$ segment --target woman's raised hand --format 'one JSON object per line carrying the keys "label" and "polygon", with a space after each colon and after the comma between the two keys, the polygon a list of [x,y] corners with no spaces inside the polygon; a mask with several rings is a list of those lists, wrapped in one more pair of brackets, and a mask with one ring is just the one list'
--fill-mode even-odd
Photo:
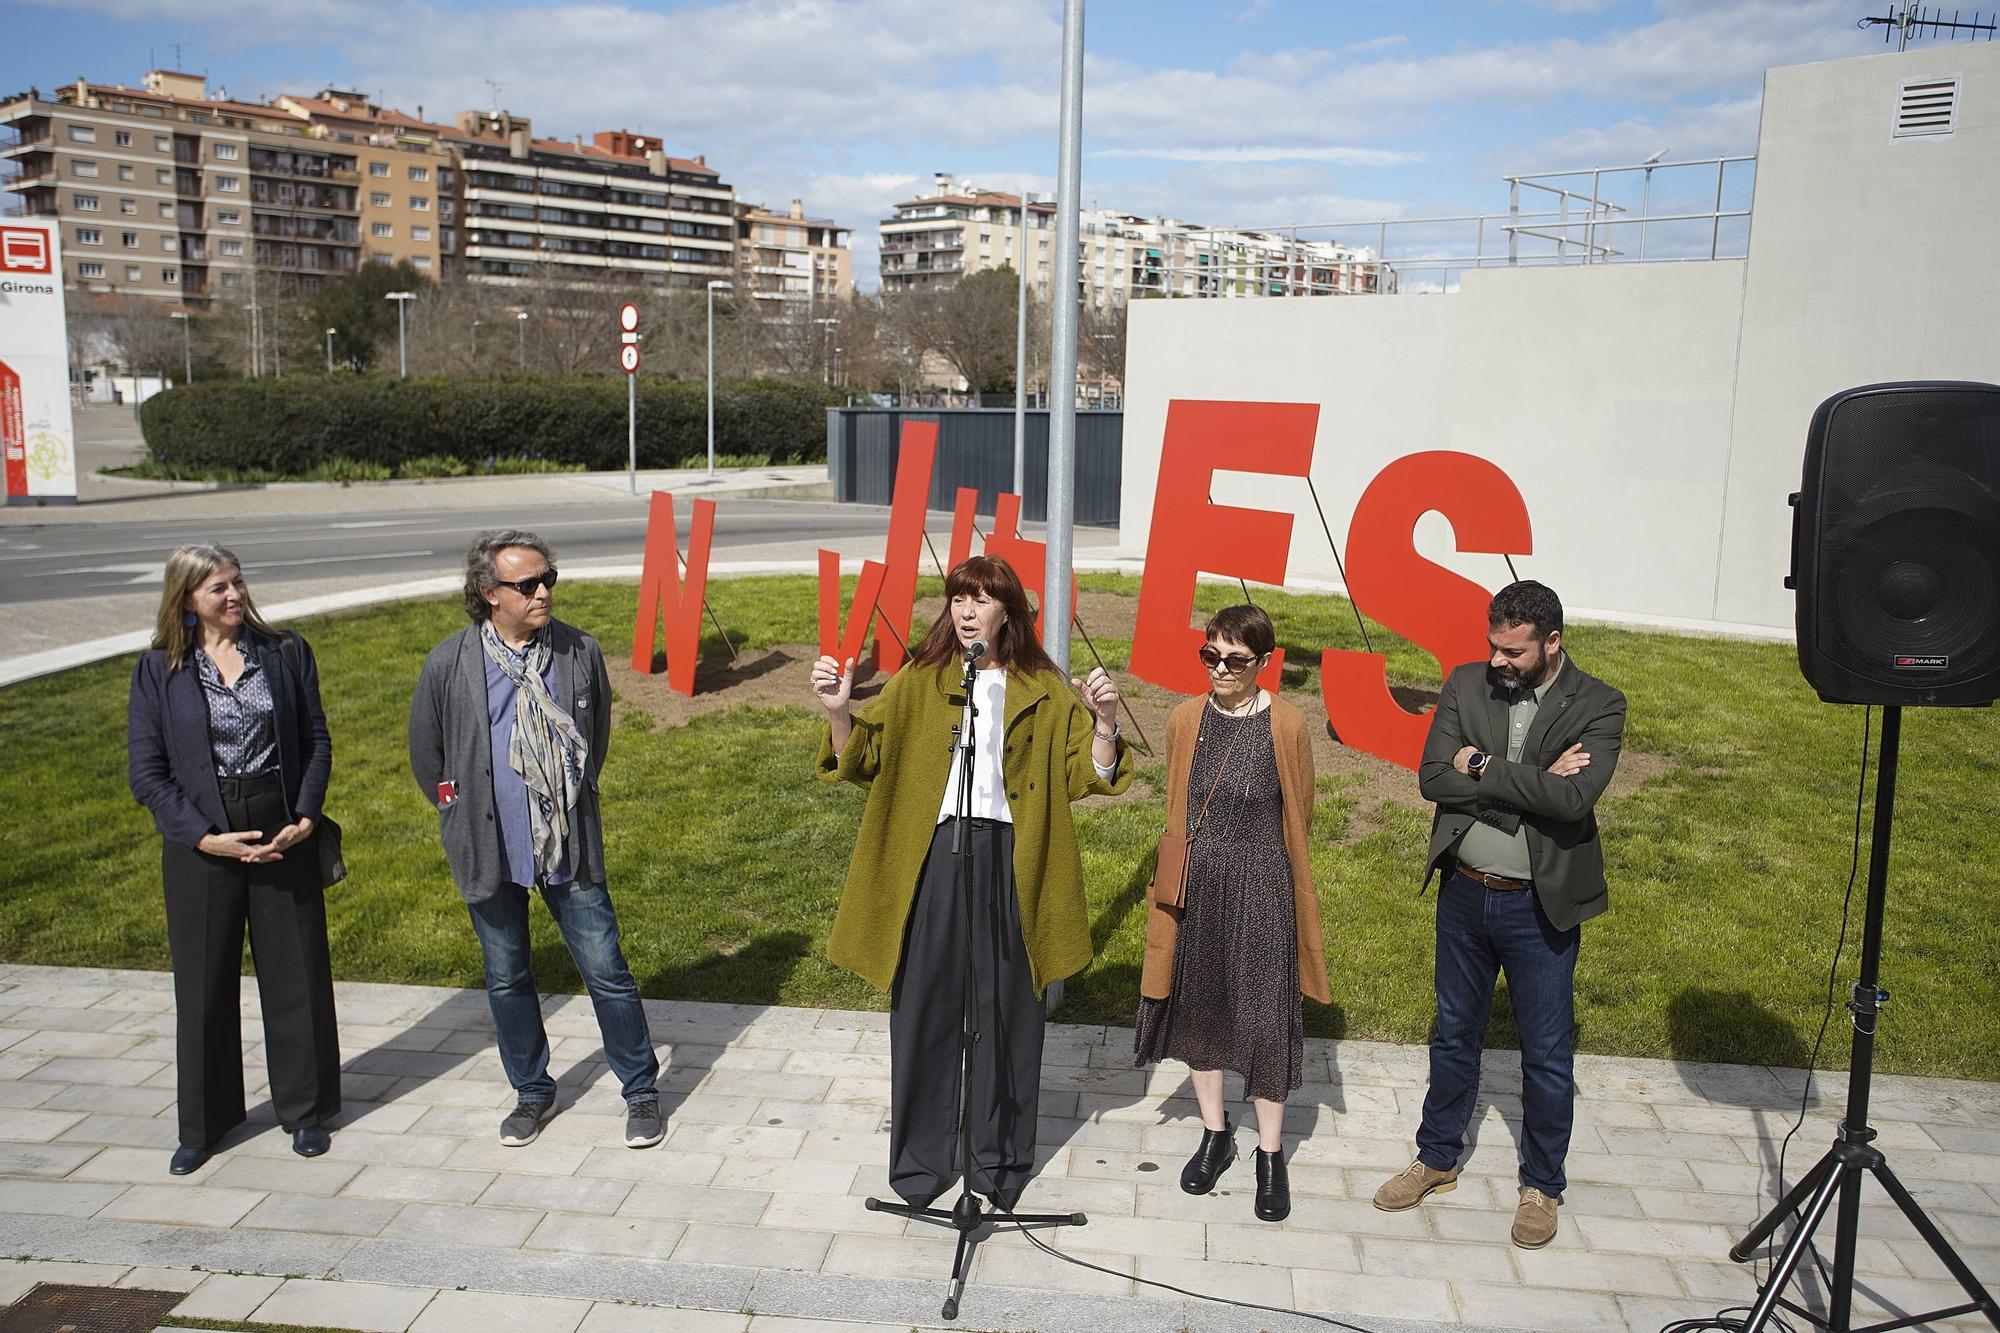
{"label": "woman's raised hand", "polygon": [[855,659],[849,658],[843,667],[837,659],[829,655],[822,655],[815,662],[811,671],[811,685],[814,698],[830,715],[845,712],[850,702],[854,677]]}

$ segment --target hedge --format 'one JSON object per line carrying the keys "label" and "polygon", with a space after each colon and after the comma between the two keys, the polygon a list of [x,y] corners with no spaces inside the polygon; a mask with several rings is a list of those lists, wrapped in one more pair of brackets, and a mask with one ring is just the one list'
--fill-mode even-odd
{"label": "hedge", "polygon": [[[197,468],[259,468],[293,476],[342,458],[394,466],[426,455],[450,455],[477,465],[496,456],[527,456],[599,470],[622,470],[627,462],[627,388],[623,377],[591,376],[404,379],[338,375],[197,382],[157,394],[145,402],[140,418],[148,450],[156,461]],[[826,458],[825,408],[842,402],[841,394],[820,384],[762,379],[716,385],[716,447],[718,454],[769,456],[774,463],[820,461]],[[641,376],[637,396],[637,454],[641,468],[682,467],[706,456],[706,405],[704,385]]]}

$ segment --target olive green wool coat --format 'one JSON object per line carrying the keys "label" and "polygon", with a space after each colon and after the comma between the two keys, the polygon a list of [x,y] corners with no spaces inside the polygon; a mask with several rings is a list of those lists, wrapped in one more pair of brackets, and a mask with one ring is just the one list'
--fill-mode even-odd
{"label": "olive green wool coat", "polygon": [[[853,712],[851,736],[839,756],[832,750],[830,728],[823,734],[816,767],[823,781],[850,781],[870,790],[829,944],[829,959],[881,989],[890,990],[901,958],[905,928],[938,820],[950,770],[952,730],[961,717],[963,698],[957,671],[910,665],[893,677],[878,697]],[[1070,804],[1088,794],[1122,794],[1133,780],[1133,761],[1121,737],[1116,769],[1109,783],[1099,777],[1092,760],[1094,716],[1058,674],[1009,672],[1005,695],[1002,767],[1014,832],[1014,871],[1023,935],[1035,991],[1082,970],[1093,958],[1080,857]]]}

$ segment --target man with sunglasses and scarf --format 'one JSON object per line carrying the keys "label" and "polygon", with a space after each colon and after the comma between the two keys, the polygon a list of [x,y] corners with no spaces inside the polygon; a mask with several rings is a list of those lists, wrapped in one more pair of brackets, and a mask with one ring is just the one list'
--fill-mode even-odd
{"label": "man with sunglasses and scarf", "polygon": [[600,647],[591,636],[552,617],[557,572],[550,547],[531,531],[505,530],[483,534],[467,554],[464,603],[471,625],[434,648],[424,665],[411,706],[408,732],[411,766],[419,788],[438,810],[444,848],[480,943],[500,1059],[518,1104],[499,1126],[502,1145],[525,1146],[556,1110],[557,1084],[548,1071],[550,1050],[531,964],[529,891],[540,892],[592,997],[607,1062],[627,1102],[626,1145],[650,1147],[665,1137],[656,1083],[659,1067],[638,989],[619,946],[619,929],[606,884],[598,782],[610,734],[611,691]]}

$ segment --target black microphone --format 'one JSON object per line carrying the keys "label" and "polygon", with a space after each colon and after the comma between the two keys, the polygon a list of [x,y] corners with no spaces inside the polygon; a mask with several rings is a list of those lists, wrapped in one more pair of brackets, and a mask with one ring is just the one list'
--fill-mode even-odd
{"label": "black microphone", "polygon": [[988,641],[982,638],[977,638],[964,648],[964,661],[969,664],[986,655],[990,649]]}

